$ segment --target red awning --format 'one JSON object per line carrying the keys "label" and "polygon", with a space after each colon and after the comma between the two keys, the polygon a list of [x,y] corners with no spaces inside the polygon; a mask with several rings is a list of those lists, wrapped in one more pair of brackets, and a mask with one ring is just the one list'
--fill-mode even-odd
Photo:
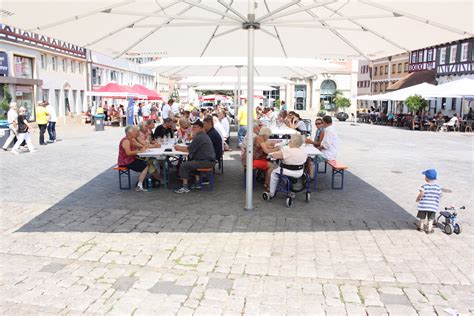
{"label": "red awning", "polygon": [[114,82],[112,82],[100,88],[92,90],[87,93],[89,95],[104,97],[117,98],[130,98],[145,99],[146,95],[134,91],[131,87],[120,85]]}
{"label": "red awning", "polygon": [[134,85],[131,89],[136,92],[147,97],[148,100],[163,100],[163,98],[156,92],[150,89],[149,89],[142,85]]}

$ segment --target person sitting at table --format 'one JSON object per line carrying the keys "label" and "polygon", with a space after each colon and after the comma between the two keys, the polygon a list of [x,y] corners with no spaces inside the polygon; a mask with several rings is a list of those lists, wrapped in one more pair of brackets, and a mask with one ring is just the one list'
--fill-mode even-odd
{"label": "person sitting at table", "polygon": [[[307,154],[305,150],[301,147],[303,143],[303,136],[299,134],[292,134],[288,146],[284,146],[279,150],[272,153],[271,156],[276,159],[281,159],[281,163],[286,165],[297,166],[303,165],[307,159]],[[279,179],[279,175],[281,171],[281,168],[276,168],[271,172],[271,176],[269,192],[270,198],[274,197],[278,185]],[[296,178],[300,178],[304,173],[304,169],[298,170],[292,170],[283,168],[283,174],[290,177]]]}
{"label": "person sitting at table", "polygon": [[143,188],[143,182],[147,175],[148,171],[148,167],[147,162],[138,158],[137,154],[147,150],[146,146],[140,149],[135,146],[135,142],[133,140],[139,136],[139,128],[134,125],[125,127],[125,132],[126,136],[122,138],[119,144],[118,163],[118,167],[126,167],[129,169],[140,173],[139,176],[136,191],[141,192],[146,192],[147,190]]}
{"label": "person sitting at table", "polygon": [[138,138],[137,136],[137,141],[143,146],[151,148],[158,148],[162,146],[154,140],[153,136],[154,122],[153,120],[149,119],[146,121],[142,122],[138,124],[139,130],[140,132]]}
{"label": "person sitting at table", "polygon": [[[305,141],[306,144],[310,144],[317,148],[321,146],[322,141],[324,137],[324,131],[323,122],[321,118],[317,118],[315,121],[316,131],[315,135],[314,140],[309,139],[311,138],[306,138]],[[310,177],[313,178],[315,165],[313,161],[314,160],[312,160],[308,158],[308,163],[307,165],[309,172]]]}
{"label": "person sitting at table", "polygon": [[303,134],[305,134],[306,133],[308,129],[307,130],[306,124],[303,119],[302,119],[298,113],[295,113],[294,115],[298,120],[297,127],[296,125],[296,130]]}
{"label": "person sitting at table", "polygon": [[189,152],[188,161],[182,163],[179,170],[179,175],[181,178],[183,183],[181,187],[175,190],[174,192],[179,194],[191,192],[188,183],[192,173],[201,168],[211,168],[215,165],[216,157],[213,144],[209,136],[205,133],[203,123],[199,120],[198,120],[192,124],[193,140],[189,146],[175,145],[174,148],[178,151]]}
{"label": "person sitting at table", "polygon": [[173,129],[172,131],[173,122],[171,118],[166,118],[163,120],[163,124],[158,126],[155,130],[153,135],[156,140],[166,137],[173,138]]}
{"label": "person sitting at table", "polygon": [[214,150],[217,162],[218,161],[222,158],[223,152],[223,142],[222,138],[219,133],[214,127],[213,122],[213,118],[212,116],[208,116],[204,118],[203,123],[203,127],[205,131],[210,138],[212,142],[214,149]]}
{"label": "person sitting at table", "polygon": [[183,143],[187,141],[191,141],[192,139],[192,130],[191,125],[189,121],[186,117],[181,117],[179,120],[179,127],[177,131],[178,142],[179,140]]}
{"label": "person sitting at table", "polygon": [[332,124],[332,118],[326,115],[322,119],[322,125],[324,129],[324,135],[321,144],[319,148],[323,155],[327,160],[336,160],[337,153],[339,141],[337,133],[334,126]]}
{"label": "person sitting at table", "polygon": [[451,117],[451,118],[448,122],[443,124],[443,129],[448,132],[451,127],[454,131],[455,128],[459,128],[459,117],[458,119],[457,113],[454,113],[453,117]]}
{"label": "person sitting at table", "polygon": [[[258,136],[254,136],[253,143],[253,168],[261,170],[265,172],[265,177],[264,188],[267,189],[269,188],[270,178],[273,168],[273,164],[266,159],[268,154],[276,151],[280,149],[275,147],[273,143],[269,142],[269,137],[272,133],[269,127],[264,126],[259,129]],[[246,148],[242,152],[242,163],[244,167],[246,167],[247,159]]]}

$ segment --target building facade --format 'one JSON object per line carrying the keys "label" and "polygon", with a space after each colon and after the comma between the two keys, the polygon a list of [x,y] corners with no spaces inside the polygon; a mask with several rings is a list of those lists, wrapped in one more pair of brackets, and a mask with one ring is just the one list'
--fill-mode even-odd
{"label": "building facade", "polygon": [[15,28],[4,24],[0,24],[0,58],[1,62],[0,75],[0,98],[3,98],[4,89],[5,85],[12,98],[20,106],[26,107],[31,121],[35,119],[35,110],[38,100],[45,100],[54,106],[59,116],[64,116],[70,113],[80,113],[87,88],[87,53],[84,48],[52,38]]}
{"label": "building facade", "polygon": [[[371,95],[372,73],[372,67],[371,62],[365,60],[361,60],[363,61],[359,61],[359,68],[357,82],[357,96],[367,95]],[[358,108],[368,108],[371,101],[363,100],[358,100],[357,105]]]}
{"label": "building facade", "polygon": [[408,75],[409,63],[409,53],[405,53],[401,54],[377,59],[372,62],[372,80],[371,89],[372,95],[385,93],[390,85],[394,83]]}

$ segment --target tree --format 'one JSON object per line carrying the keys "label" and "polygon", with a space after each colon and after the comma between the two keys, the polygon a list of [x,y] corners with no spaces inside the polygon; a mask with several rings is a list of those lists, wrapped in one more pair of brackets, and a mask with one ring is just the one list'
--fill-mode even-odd
{"label": "tree", "polygon": [[0,101],[0,106],[3,111],[3,112],[7,112],[9,109],[9,105],[12,99],[9,89],[7,84],[4,84],[3,87],[3,94],[4,96],[1,102]]}
{"label": "tree", "polygon": [[336,108],[342,108],[344,113],[345,113],[345,108],[346,108],[351,106],[351,102],[348,98],[341,96],[337,96],[335,100],[335,104]]}
{"label": "tree", "polygon": [[428,102],[422,96],[418,95],[412,95],[414,96],[410,96],[405,100],[405,104],[409,110],[415,113],[422,110],[426,107],[428,106]]}

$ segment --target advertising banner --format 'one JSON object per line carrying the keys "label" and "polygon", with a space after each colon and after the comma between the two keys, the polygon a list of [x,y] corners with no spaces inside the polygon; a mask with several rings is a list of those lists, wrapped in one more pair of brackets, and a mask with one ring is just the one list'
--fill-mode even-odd
{"label": "advertising banner", "polygon": [[130,98],[126,100],[128,100],[127,111],[127,126],[129,125],[133,125],[134,123],[134,116],[133,118],[134,110],[134,102],[133,98]]}

